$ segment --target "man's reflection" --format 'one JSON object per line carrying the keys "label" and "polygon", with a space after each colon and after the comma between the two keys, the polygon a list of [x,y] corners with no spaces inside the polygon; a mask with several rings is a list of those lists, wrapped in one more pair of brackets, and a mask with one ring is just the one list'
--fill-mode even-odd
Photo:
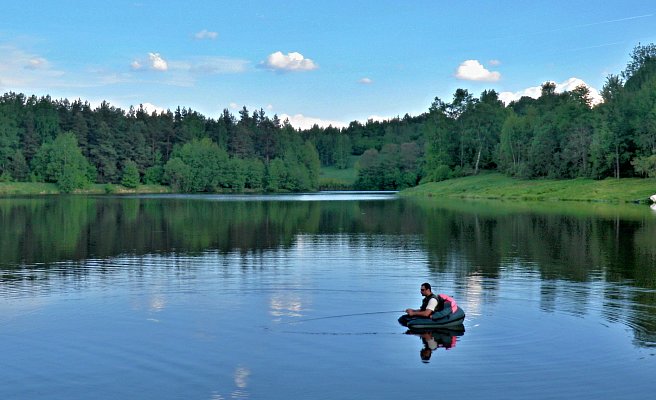
{"label": "man's reflection", "polygon": [[462,326],[457,329],[450,329],[428,330],[418,331],[408,330],[406,334],[414,335],[420,337],[424,346],[420,351],[420,357],[423,363],[428,363],[434,351],[441,347],[448,350],[456,346],[457,338],[464,335],[465,331],[464,326]]}

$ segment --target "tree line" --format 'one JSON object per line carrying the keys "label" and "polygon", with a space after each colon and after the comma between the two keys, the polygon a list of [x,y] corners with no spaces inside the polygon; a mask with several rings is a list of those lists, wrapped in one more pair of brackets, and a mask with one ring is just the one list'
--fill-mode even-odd
{"label": "tree line", "polygon": [[88,102],[62,100],[11,93],[7,93],[0,98],[0,181],[32,181],[57,183],[64,192],[92,183],[118,183],[135,188],[139,183],[171,185],[175,190],[187,192],[241,191],[248,189],[259,191],[301,191],[317,189],[320,163],[316,148],[288,123],[268,116],[261,109],[250,114],[245,107],[239,112],[239,120],[225,109],[219,119],[212,119],[186,108],[157,113],[148,113],[142,106],[124,111],[105,102],[93,110]]}
{"label": "tree line", "polygon": [[450,102],[435,97],[427,112],[415,117],[406,116],[383,122],[369,121],[365,124],[353,122],[343,130],[314,128],[304,133],[316,145],[323,165],[333,165],[342,169],[344,162],[335,140],[342,135],[353,156],[359,156],[357,187],[361,189],[402,189],[422,182],[439,181],[455,177],[478,174],[482,170],[502,172],[510,176],[526,179],[554,179],[626,177],[656,177],[656,45],[638,45],[633,49],[627,68],[618,75],[609,75],[601,91],[602,103],[593,104],[589,88],[583,86],[557,94],[554,82],[543,83],[539,98],[524,97],[505,106],[495,90],[484,90],[478,98],[465,89],[457,89]]}
{"label": "tree line", "polygon": [[451,102],[435,98],[427,113],[415,118],[394,119],[376,129],[376,124],[371,121],[364,127],[381,139],[394,128],[404,133],[402,141],[393,142],[383,139],[361,155],[358,183],[364,188],[396,189],[411,186],[413,178],[418,182],[440,181],[454,177],[477,174],[483,170],[500,171],[508,175],[525,179],[550,178],[554,179],[626,177],[656,177],[656,45],[635,46],[626,69],[618,75],[609,75],[601,92],[603,102],[593,105],[589,89],[583,86],[558,94],[553,82],[542,84],[540,98],[524,97],[505,106],[494,90],[485,90],[477,99],[467,89],[456,89]]}
{"label": "tree line", "polygon": [[599,179],[609,177],[656,176],[656,45],[636,47],[626,70],[619,75],[609,75],[601,92],[603,102],[593,106],[588,87],[583,86],[561,93],[556,93],[555,83],[549,82],[542,85],[540,98],[524,97],[504,107],[495,91],[485,91],[479,99],[474,98],[465,90],[457,90],[451,103],[446,103],[436,99],[430,110],[426,133],[428,142],[427,180],[440,180],[455,175],[478,173],[481,169],[495,169],[515,177],[569,179],[581,177]]}
{"label": "tree line", "polygon": [[294,129],[289,123],[267,115],[262,109],[250,112],[244,106],[236,118],[226,108],[218,118],[208,118],[188,108],[149,113],[142,106],[124,111],[105,102],[93,109],[88,102],[63,100],[9,93],[0,97],[0,181],[37,181],[57,183],[63,191],[70,191],[91,183],[119,183],[129,187],[144,183],[171,185],[175,190],[189,192],[239,191],[301,191],[318,189],[320,167],[357,168],[356,189],[402,189],[422,182],[437,181],[492,170],[527,179],[551,178],[564,179],[583,177],[602,179],[607,177],[656,176],[656,45],[636,45],[624,72],[608,77],[601,93],[604,102],[593,106],[589,90],[583,86],[558,94],[554,83],[544,83],[540,98],[524,97],[505,106],[494,90],[487,90],[475,98],[467,89],[456,89],[451,102],[435,98],[426,113],[412,117],[407,115],[386,121],[352,122],[345,128],[315,126],[306,130]]}

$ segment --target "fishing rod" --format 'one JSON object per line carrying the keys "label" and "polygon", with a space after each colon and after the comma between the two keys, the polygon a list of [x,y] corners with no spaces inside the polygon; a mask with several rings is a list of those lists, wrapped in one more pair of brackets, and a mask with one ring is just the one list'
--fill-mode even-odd
{"label": "fishing rod", "polygon": [[360,313],[346,314],[327,316],[310,318],[306,318],[293,321],[280,322],[279,324],[282,325],[299,323],[319,320],[341,318],[359,316],[372,315],[379,314],[398,313],[402,313],[405,311],[394,310],[392,311],[384,311],[368,312]]}

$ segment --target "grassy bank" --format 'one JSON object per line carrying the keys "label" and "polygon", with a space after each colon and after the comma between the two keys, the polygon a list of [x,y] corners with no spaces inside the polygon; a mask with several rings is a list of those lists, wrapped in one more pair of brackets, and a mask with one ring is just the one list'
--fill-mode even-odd
{"label": "grassy bank", "polygon": [[[0,183],[0,196],[25,196],[42,195],[61,194],[56,184],[48,183],[14,182],[9,183]],[[139,185],[137,188],[129,189],[120,185],[106,184],[94,184],[85,189],[74,191],[74,194],[142,194],[165,193],[171,193],[170,187],[157,185]]]}
{"label": "grassy bank", "polygon": [[596,201],[620,203],[625,202],[649,202],[649,196],[656,194],[656,179],[642,179],[636,178],[595,180],[587,179],[561,180],[523,180],[511,178],[497,173],[489,173],[475,176],[453,179],[445,181],[425,184],[401,192],[402,196],[451,198],[533,200],[552,201],[556,200],[573,201]]}
{"label": "grassy bank", "polygon": [[357,178],[357,171],[353,167],[345,169],[339,169],[335,167],[322,167],[320,172],[319,183],[320,190],[351,190]]}

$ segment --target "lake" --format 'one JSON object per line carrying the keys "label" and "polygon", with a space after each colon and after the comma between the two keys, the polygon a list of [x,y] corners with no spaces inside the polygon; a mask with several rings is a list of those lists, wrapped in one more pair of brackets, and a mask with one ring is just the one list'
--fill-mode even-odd
{"label": "lake", "polygon": [[[323,193],[315,194],[256,196],[188,195],[78,197],[0,198],[0,399],[336,399],[444,397],[470,399],[651,399],[656,389],[656,213],[647,206],[574,203],[526,203],[423,200],[403,199],[392,193]],[[452,295],[467,313],[464,332],[409,333],[396,322],[403,309],[421,305],[420,284],[429,281],[436,292]]]}

